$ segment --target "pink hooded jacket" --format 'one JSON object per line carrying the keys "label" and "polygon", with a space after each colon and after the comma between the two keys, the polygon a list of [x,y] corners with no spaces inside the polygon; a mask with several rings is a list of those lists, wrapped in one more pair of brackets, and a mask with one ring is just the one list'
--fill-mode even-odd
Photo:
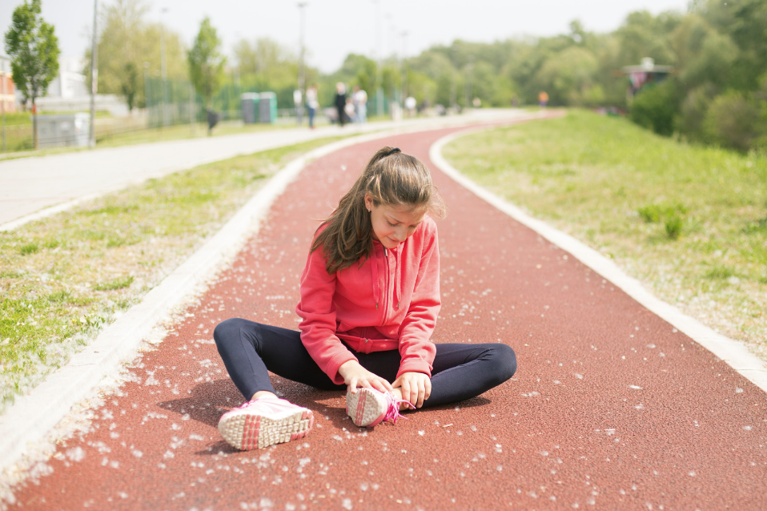
{"label": "pink hooded jacket", "polygon": [[310,253],[300,280],[300,302],[295,310],[302,320],[299,326],[303,343],[310,355],[324,372],[337,384],[344,384],[343,378],[338,374],[339,366],[350,360],[357,360],[353,352],[366,353],[398,349],[401,355],[401,362],[397,377],[406,372],[421,372],[430,376],[436,351],[434,344],[430,341],[441,305],[439,282],[439,251],[436,223],[427,215],[411,237],[394,249],[386,250],[380,242],[373,241],[373,254],[361,264],[357,263],[332,275],[326,272],[326,260],[320,248]]}

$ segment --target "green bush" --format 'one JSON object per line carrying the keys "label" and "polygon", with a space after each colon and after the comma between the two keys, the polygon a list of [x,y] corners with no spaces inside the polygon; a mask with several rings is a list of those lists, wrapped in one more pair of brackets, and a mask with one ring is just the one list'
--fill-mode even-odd
{"label": "green bush", "polygon": [[38,252],[40,247],[37,243],[33,242],[21,246],[19,250],[22,255],[24,255],[33,254]]}
{"label": "green bush", "polygon": [[763,128],[758,104],[739,92],[729,92],[715,98],[709,108],[704,121],[704,129],[709,140],[716,144],[744,152],[748,151],[752,146],[753,142],[758,138]]}
{"label": "green bush", "polygon": [[664,224],[666,233],[670,239],[678,239],[681,234],[683,226],[684,221],[682,217],[677,214],[673,214],[666,219]]}
{"label": "green bush", "polygon": [[689,92],[682,103],[677,125],[678,131],[690,140],[699,141],[706,141],[706,134],[704,128],[704,121],[712,100],[715,95],[715,89],[713,85],[709,84],[695,88]]}
{"label": "green bush", "polygon": [[671,136],[675,130],[675,118],[679,103],[676,83],[672,80],[667,80],[659,84],[646,86],[635,96],[631,105],[630,116],[631,120],[637,124],[651,130],[660,135]]}
{"label": "green bush", "polygon": [[647,223],[663,223],[667,236],[671,239],[678,239],[682,232],[684,225],[684,221],[687,213],[687,209],[683,204],[651,204],[637,209],[637,211],[640,217]]}

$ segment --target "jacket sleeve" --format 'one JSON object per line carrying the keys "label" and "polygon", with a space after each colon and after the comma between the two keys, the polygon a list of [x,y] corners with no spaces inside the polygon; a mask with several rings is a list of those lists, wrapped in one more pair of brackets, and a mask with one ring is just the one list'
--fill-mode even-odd
{"label": "jacket sleeve", "polygon": [[295,311],[302,319],[299,325],[302,342],[312,358],[334,383],[340,385],[344,383],[343,379],[338,373],[338,368],[348,360],[358,360],[336,335],[336,312],[333,300],[337,278],[328,274],[325,267],[326,261],[321,248],[310,253],[300,281],[300,293],[301,299]]}
{"label": "jacket sleeve", "polygon": [[424,373],[431,377],[432,366],[436,353],[436,347],[431,339],[441,305],[440,292],[440,272],[438,239],[436,227],[432,220],[427,226],[420,263],[412,297],[407,314],[400,327],[399,346],[401,361],[397,377],[406,372],[419,372]]}

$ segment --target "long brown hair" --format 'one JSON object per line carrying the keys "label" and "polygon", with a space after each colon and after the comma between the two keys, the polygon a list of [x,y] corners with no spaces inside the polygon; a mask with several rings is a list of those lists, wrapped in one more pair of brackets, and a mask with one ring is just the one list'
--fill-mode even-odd
{"label": "long brown hair", "polygon": [[373,247],[373,235],[370,214],[365,206],[365,194],[370,195],[375,206],[386,205],[410,205],[417,208],[424,207],[431,216],[439,218],[444,216],[447,209],[432,182],[431,176],[425,165],[415,157],[402,153],[397,149],[386,146],[377,151],[351,189],[342,197],[336,210],[323,222],[318,230],[326,226],[315,239],[311,248],[312,252],[321,247],[327,259],[326,270],[331,275],[370,255]]}

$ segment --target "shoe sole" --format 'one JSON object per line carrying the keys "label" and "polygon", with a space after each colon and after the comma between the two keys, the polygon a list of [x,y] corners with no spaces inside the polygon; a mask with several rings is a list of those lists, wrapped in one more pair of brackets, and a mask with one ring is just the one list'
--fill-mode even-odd
{"label": "shoe sole", "polygon": [[378,424],[382,419],[388,408],[388,404],[386,400],[381,394],[366,388],[361,388],[355,393],[347,393],[346,402],[346,409],[354,424],[360,427],[372,427]]}
{"label": "shoe sole", "polygon": [[270,417],[266,415],[257,415],[245,413],[233,414],[229,417],[223,416],[219,423],[218,428],[225,441],[240,450],[246,450],[259,449],[305,437],[313,425],[314,421],[312,411],[305,409],[282,417]]}

